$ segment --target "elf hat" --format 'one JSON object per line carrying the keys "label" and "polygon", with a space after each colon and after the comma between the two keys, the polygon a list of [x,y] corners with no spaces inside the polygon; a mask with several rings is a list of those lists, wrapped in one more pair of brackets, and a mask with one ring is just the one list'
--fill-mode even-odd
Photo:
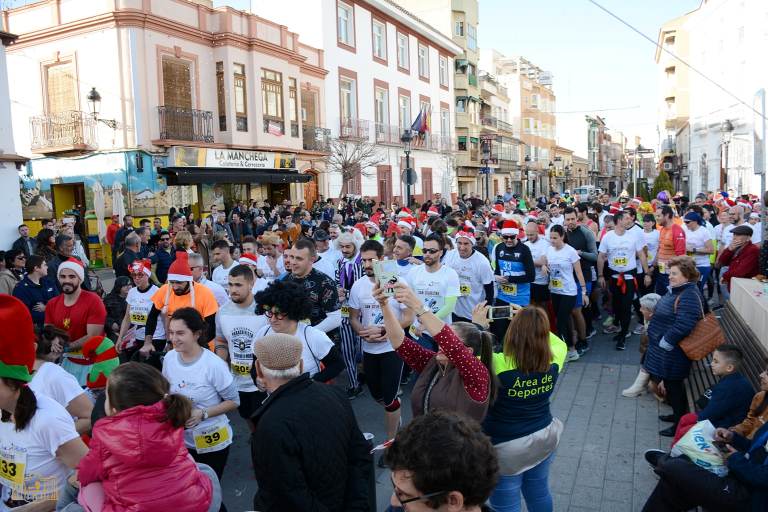
{"label": "elf hat", "polygon": [[257,256],[251,253],[243,253],[239,259],[237,263],[252,266],[257,266]]}
{"label": "elf hat", "polygon": [[192,272],[189,266],[187,253],[183,251],[177,251],[175,261],[170,265],[167,277],[167,281],[191,282],[193,281]]}
{"label": "elf hat", "polygon": [[505,220],[502,224],[501,235],[519,235],[519,226],[516,221],[509,219],[511,220]]}
{"label": "elf hat", "polygon": [[139,259],[133,261],[130,266],[129,270],[131,274],[144,274],[150,277],[151,273],[151,261],[148,259]]}
{"label": "elf hat", "polygon": [[87,376],[87,387],[93,389],[105,388],[107,384],[107,378],[110,374],[120,363],[114,344],[110,339],[104,336],[91,336],[85,343],[82,348],[83,355],[92,365]]}
{"label": "elf hat", "polygon": [[62,270],[68,269],[73,271],[78,276],[81,281],[84,281],[85,274],[84,273],[84,267],[82,263],[76,258],[71,257],[61,263],[60,264],[57,270],[57,277],[61,274]]}
{"label": "elf hat", "polygon": [[0,293],[0,325],[4,326],[0,334],[0,377],[9,378],[26,382],[31,382],[35,355],[35,339],[34,328],[30,312],[26,306],[15,297]]}
{"label": "elf hat", "polygon": [[430,207],[427,212],[427,215],[430,216],[439,216],[439,212],[437,207],[435,206],[430,206]]}
{"label": "elf hat", "polygon": [[472,233],[467,231],[461,230],[463,231],[459,231],[456,235],[456,239],[460,238],[464,238],[468,239],[471,243],[473,245],[477,244],[476,243],[475,235]]}

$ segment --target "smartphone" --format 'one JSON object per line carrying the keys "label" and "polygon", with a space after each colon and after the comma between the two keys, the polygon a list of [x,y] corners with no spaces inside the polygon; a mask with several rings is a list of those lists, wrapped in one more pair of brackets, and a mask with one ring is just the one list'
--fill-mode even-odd
{"label": "smartphone", "polygon": [[394,296],[394,289],[392,285],[398,281],[397,263],[392,260],[374,260],[373,265],[374,275],[380,286],[383,289],[386,296]]}
{"label": "smartphone", "polygon": [[488,315],[487,317],[490,322],[501,319],[510,319],[514,316],[515,310],[510,306],[492,306],[488,308]]}
{"label": "smartphone", "polygon": [[727,443],[724,441],[713,441],[712,444],[722,453],[728,453],[729,451],[727,448]]}

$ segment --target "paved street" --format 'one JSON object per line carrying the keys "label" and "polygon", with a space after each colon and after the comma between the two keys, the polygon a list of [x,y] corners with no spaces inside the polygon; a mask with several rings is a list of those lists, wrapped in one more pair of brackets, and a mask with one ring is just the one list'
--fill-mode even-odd
{"label": "paved street", "polygon": [[[659,423],[660,408],[656,399],[648,395],[635,399],[623,398],[620,392],[634,381],[638,367],[639,355],[637,350],[638,336],[632,336],[624,353],[615,351],[608,335],[593,338],[592,349],[584,358],[567,366],[558,383],[553,402],[553,413],[565,423],[565,430],[551,471],[550,480],[555,502],[555,510],[559,512],[614,511],[639,511],[657,481],[641,455],[647,448],[668,448],[668,440],[658,437],[658,430],[668,425]],[[252,500],[256,487],[251,464],[247,427],[236,413],[230,416],[236,434],[223,482],[225,501],[230,512],[252,510]],[[367,392],[351,402],[362,431],[373,433],[377,444],[383,441],[383,413]],[[377,510],[385,510],[390,497],[391,487],[388,471],[376,468]],[[403,396],[404,423],[410,419],[409,385]],[[104,271],[101,275],[107,290],[111,289],[112,281]],[[346,377],[343,373],[335,384],[342,387],[346,385]]]}

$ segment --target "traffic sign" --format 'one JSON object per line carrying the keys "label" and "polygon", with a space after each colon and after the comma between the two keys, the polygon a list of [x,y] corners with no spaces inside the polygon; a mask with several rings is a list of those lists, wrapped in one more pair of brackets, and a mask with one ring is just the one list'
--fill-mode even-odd
{"label": "traffic sign", "polygon": [[402,182],[408,185],[415,185],[418,179],[417,174],[414,169],[408,168],[402,172],[401,177]]}

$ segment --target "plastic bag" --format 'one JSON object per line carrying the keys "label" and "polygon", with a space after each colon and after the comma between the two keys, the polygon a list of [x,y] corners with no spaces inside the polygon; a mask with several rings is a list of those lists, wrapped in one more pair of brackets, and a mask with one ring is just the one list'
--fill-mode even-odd
{"label": "plastic bag", "polygon": [[713,443],[715,428],[709,420],[705,420],[696,423],[675,445],[669,454],[673,457],[678,457],[685,454],[689,459],[697,465],[719,476],[723,477],[728,474],[728,469],[723,456],[716,446]]}

